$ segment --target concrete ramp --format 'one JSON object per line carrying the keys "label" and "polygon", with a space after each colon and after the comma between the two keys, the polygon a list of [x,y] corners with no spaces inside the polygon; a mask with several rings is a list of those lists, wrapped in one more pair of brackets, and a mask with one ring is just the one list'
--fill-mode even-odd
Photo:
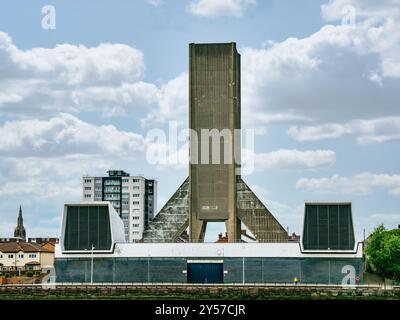
{"label": "concrete ramp", "polygon": [[280,242],[288,240],[288,235],[286,231],[272,214],[258,198],[254,193],[242,179],[241,177],[237,177],[236,192],[237,216],[241,221],[250,231],[254,235],[258,242]]}
{"label": "concrete ramp", "polygon": [[188,226],[189,218],[189,178],[187,178],[168,201],[156,216],[145,231],[143,235],[143,242],[177,242],[178,239]]}
{"label": "concrete ramp", "polygon": [[[260,242],[278,242],[287,241],[288,235],[286,231],[242,179],[237,176],[236,192],[237,216],[256,238]],[[157,243],[170,242],[177,242],[179,238],[189,225],[189,178],[187,178],[156,216],[144,233],[144,242],[153,242]]]}

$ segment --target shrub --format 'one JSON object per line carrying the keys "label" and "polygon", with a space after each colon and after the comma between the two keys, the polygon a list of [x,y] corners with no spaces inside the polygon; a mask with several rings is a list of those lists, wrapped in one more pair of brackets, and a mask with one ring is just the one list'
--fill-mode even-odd
{"label": "shrub", "polygon": [[385,229],[383,225],[379,225],[374,231],[366,243],[366,253],[372,268],[372,270],[385,277],[386,278],[396,280],[400,280],[400,230],[397,229],[389,231]]}
{"label": "shrub", "polygon": [[28,271],[27,273],[27,277],[33,277],[33,272],[32,271]]}

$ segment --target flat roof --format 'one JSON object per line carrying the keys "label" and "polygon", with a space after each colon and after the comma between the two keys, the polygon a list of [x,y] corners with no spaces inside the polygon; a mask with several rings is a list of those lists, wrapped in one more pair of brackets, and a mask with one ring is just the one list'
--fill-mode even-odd
{"label": "flat roof", "polygon": [[318,200],[320,201],[305,201],[305,205],[350,205],[353,203],[350,201],[324,201]]}
{"label": "flat roof", "polygon": [[[351,258],[362,258],[362,243],[357,243],[354,250],[335,250],[303,251],[299,242],[295,242],[275,243],[116,243],[113,253],[104,253],[94,252],[94,255],[99,258],[163,258],[230,258],[234,257],[239,258],[245,257],[250,258]],[[61,247],[58,243],[56,246],[56,258],[86,258],[91,255],[91,250],[65,253],[61,252]]]}

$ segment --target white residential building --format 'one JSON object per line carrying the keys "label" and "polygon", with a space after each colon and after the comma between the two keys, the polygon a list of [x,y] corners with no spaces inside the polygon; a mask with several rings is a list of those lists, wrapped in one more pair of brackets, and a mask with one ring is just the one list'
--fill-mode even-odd
{"label": "white residential building", "polygon": [[130,242],[136,242],[142,239],[144,230],[153,219],[156,213],[157,180],[151,179],[147,179],[142,176],[131,176],[127,173],[121,170],[108,171],[108,176],[103,177],[83,176],[83,201],[109,201],[120,216],[124,223],[125,239]]}
{"label": "white residential building", "polygon": [[0,271],[5,272],[32,271],[38,271],[53,266],[54,260],[54,251],[35,243],[30,243],[23,241],[19,242],[6,242],[0,243]]}

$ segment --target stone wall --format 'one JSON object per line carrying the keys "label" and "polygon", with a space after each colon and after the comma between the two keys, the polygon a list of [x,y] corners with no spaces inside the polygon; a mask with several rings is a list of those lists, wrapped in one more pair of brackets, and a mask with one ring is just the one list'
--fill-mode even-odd
{"label": "stone wall", "polygon": [[8,286],[2,285],[0,288],[0,299],[12,298],[61,299],[69,298],[74,299],[96,299],[100,298],[111,299],[131,299],[136,298],[155,299],[160,298],[195,299],[275,299],[280,299],[284,300],[293,299],[354,299],[358,300],[365,299],[387,299],[396,300],[400,299],[400,287],[385,289],[382,287],[352,287],[330,286],[306,286],[302,285],[294,286],[259,286],[254,285],[242,286],[237,285],[233,286],[225,285],[150,285],[111,285],[103,286],[97,285],[89,286],[91,285],[82,286],[70,285],[56,286],[51,289],[44,289],[40,286]]}

